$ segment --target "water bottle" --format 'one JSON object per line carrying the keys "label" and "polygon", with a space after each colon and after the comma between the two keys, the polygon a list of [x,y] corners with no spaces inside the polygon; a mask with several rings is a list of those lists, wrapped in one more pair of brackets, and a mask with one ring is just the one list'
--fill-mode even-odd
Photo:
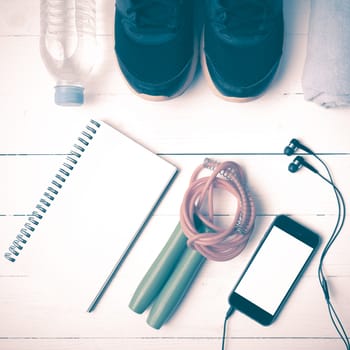
{"label": "water bottle", "polygon": [[55,87],[55,101],[57,105],[74,106],[84,104],[84,85],[94,64],[96,56],[96,7],[95,0],[41,0],[40,7],[40,50],[43,61],[48,71],[57,79],[57,83]]}

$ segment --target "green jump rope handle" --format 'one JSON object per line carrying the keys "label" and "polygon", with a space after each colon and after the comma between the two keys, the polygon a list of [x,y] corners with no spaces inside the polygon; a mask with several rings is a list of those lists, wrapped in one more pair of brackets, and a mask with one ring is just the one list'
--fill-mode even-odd
{"label": "green jump rope handle", "polygon": [[205,260],[206,260],[199,252],[187,247],[176,267],[153,304],[147,319],[147,323],[152,327],[158,329],[171,317],[182,300]]}
{"label": "green jump rope handle", "polygon": [[130,309],[138,313],[143,313],[154,300],[174,270],[176,265],[186,248],[187,237],[183,234],[180,223],[178,223],[172,234],[160,253],[147,272],[138,286],[129,304]]}

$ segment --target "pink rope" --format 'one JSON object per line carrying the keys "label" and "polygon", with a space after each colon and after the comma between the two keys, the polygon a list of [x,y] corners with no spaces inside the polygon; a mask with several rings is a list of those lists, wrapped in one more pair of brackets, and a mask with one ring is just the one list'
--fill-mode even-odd
{"label": "pink rope", "polygon": [[[247,188],[244,174],[241,168],[237,163],[230,161],[220,163],[209,159],[205,159],[204,163],[196,168],[190,180],[190,184],[184,196],[180,212],[180,220],[183,232],[188,237],[188,246],[196,250],[208,259],[218,261],[224,261],[232,259],[242,252],[245,247],[254,228],[255,216],[255,206],[251,196]],[[221,189],[229,192],[237,199],[237,206],[232,223],[226,228],[220,227],[214,223],[214,189]],[[194,221],[195,215],[211,232],[198,232]],[[212,170],[211,176],[199,177],[200,172],[206,168]],[[203,214],[203,205],[207,202],[208,213]]]}

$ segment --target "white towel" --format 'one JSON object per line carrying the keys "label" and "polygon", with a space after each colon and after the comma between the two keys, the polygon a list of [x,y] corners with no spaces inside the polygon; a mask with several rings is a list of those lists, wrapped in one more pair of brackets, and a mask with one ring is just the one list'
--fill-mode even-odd
{"label": "white towel", "polygon": [[302,79],[302,85],[305,99],[326,107],[350,106],[350,0],[311,0],[311,9],[309,21],[309,28],[306,59]]}

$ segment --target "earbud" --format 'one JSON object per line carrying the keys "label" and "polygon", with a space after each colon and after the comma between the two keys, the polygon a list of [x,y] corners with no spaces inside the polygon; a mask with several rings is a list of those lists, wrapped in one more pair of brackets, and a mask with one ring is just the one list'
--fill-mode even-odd
{"label": "earbud", "polygon": [[302,158],[299,156],[295,158],[292,163],[289,164],[288,169],[291,173],[294,173],[298,171],[302,166],[301,162],[296,158]]}
{"label": "earbud", "polygon": [[294,173],[304,166],[313,172],[317,174],[319,172],[314,167],[307,162],[305,160],[302,156],[298,156],[294,158],[293,162],[289,164],[288,169],[290,172]]}
{"label": "earbud", "polygon": [[297,150],[300,149],[310,154],[314,154],[312,150],[309,148],[300,143],[298,140],[293,138],[290,142],[288,146],[285,147],[284,152],[287,156],[290,156],[296,153]]}

